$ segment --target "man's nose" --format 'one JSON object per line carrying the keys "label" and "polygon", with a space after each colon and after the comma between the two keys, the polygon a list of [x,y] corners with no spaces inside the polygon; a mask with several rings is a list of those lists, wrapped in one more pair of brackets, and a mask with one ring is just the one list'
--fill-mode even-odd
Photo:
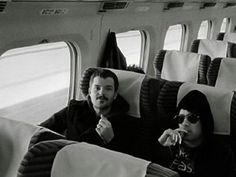
{"label": "man's nose", "polygon": [[182,126],[189,126],[189,122],[186,117],[185,119],[184,117],[183,123],[182,121]]}
{"label": "man's nose", "polygon": [[100,88],[99,93],[101,95],[103,95],[105,91],[104,88]]}

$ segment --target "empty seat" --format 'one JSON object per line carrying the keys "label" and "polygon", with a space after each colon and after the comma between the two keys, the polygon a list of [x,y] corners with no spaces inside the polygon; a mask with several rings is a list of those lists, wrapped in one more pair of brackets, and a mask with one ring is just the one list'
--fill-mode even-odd
{"label": "empty seat", "polygon": [[219,33],[217,37],[217,40],[221,40],[226,41],[233,43],[236,43],[236,33],[230,32],[225,32],[227,33],[223,32],[221,33]]}
{"label": "empty seat", "polygon": [[3,177],[11,177],[16,176],[20,163],[28,149],[38,142],[53,139],[63,139],[63,136],[49,130],[48,129],[18,121],[4,118],[1,117],[0,120],[0,157],[1,155],[0,164],[0,176]]}
{"label": "empty seat", "polygon": [[235,78],[236,72],[236,59],[234,58],[215,58],[211,63],[207,74],[208,84],[209,85],[221,88],[225,88],[233,90],[236,90],[236,82]]}
{"label": "empty seat", "polygon": [[0,162],[0,176],[3,177],[11,177],[16,176],[19,164],[27,151],[30,143],[31,138],[33,134],[40,130],[40,127],[25,123],[17,121],[4,118],[0,117],[0,157],[1,155]]}
{"label": "empty seat", "polygon": [[236,57],[236,51],[235,53],[236,45],[236,44],[225,41],[214,40],[204,39],[196,39],[198,40],[194,40],[191,47],[191,52],[199,53],[200,54],[204,54],[210,56],[213,61],[214,58],[221,57]]}
{"label": "empty seat", "polygon": [[209,56],[190,52],[184,52],[172,50],[160,50],[156,57],[155,56],[154,64],[154,68],[156,76],[156,78],[159,78],[171,81],[191,82],[198,83],[206,84],[207,82],[206,76],[207,70],[211,60]]}
{"label": "empty seat", "polygon": [[[152,159],[151,153],[153,149],[154,138],[156,138],[155,133],[156,125],[158,120],[156,106],[156,101],[159,94],[159,91],[162,85],[162,82],[156,79],[150,77],[146,75],[129,71],[110,69],[118,76],[119,84],[119,88],[118,93],[124,97],[130,105],[130,109],[129,114],[132,116],[137,117],[137,121],[140,123],[140,127],[137,127],[139,136],[137,134],[140,143],[134,146],[137,152],[137,156],[143,158],[148,159]],[[86,97],[88,93],[89,84],[89,80],[92,73],[98,68],[87,68],[83,74],[80,85],[80,88],[84,96]]]}

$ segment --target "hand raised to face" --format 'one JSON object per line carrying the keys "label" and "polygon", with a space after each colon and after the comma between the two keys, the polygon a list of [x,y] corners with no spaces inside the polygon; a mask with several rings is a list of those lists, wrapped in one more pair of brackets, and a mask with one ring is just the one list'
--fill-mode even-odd
{"label": "hand raised to face", "polygon": [[179,128],[173,130],[172,129],[168,129],[164,131],[162,135],[160,136],[158,140],[161,145],[166,146],[173,146],[177,144],[175,143],[177,143],[181,144],[182,142],[182,137],[184,133],[187,133],[187,131],[183,129]]}
{"label": "hand raised to face", "polygon": [[111,124],[110,121],[106,120],[108,119],[102,115],[101,114],[101,118],[98,123],[96,127],[96,132],[98,133],[105,143],[108,143],[113,139],[114,135],[113,129]]}

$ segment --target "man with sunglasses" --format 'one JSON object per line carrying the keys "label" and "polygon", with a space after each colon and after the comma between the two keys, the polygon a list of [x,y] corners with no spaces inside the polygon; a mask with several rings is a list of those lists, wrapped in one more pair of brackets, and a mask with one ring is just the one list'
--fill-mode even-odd
{"label": "man with sunglasses", "polygon": [[157,150],[160,156],[157,161],[161,164],[170,168],[179,173],[181,177],[208,177],[212,176],[217,177],[236,177],[236,168],[234,156],[229,146],[216,141],[213,134],[214,124],[213,118],[209,104],[205,95],[199,91],[195,90],[188,93],[180,102],[177,108],[178,115],[175,116],[173,120],[177,126],[173,129],[169,129],[165,130],[158,140]]}

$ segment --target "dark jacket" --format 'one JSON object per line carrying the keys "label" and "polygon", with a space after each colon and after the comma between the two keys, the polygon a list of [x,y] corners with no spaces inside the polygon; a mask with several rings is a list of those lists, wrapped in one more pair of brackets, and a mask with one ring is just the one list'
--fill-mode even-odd
{"label": "dark jacket", "polygon": [[[232,150],[229,145],[213,140],[208,140],[210,141],[206,142],[199,147],[193,149],[188,153],[191,153],[191,159],[194,163],[194,169],[195,173],[191,175],[189,175],[184,172],[183,172],[176,170],[175,171],[179,172],[180,176],[183,177],[208,177],[212,176],[217,177],[236,177],[236,168],[235,159]],[[179,153],[179,145],[177,145],[173,147],[164,147],[158,143],[157,142],[157,147],[155,155],[156,155],[155,160],[156,163],[159,163],[164,166],[170,168],[174,161],[177,153]]]}
{"label": "dark jacket", "polygon": [[85,100],[80,101],[72,100],[70,101],[69,106],[56,113],[50,118],[44,122],[39,125],[50,129],[57,132],[65,135],[68,140],[72,140],[81,142],[85,142],[98,145],[106,148],[132,154],[134,153],[134,145],[137,139],[137,132],[139,125],[139,119],[131,117],[126,114],[129,109],[129,105],[122,97],[118,95],[114,101],[110,113],[106,116],[111,123],[114,133],[114,138],[106,145],[98,134],[95,129],[98,122],[100,118],[96,115],[89,97]]}

